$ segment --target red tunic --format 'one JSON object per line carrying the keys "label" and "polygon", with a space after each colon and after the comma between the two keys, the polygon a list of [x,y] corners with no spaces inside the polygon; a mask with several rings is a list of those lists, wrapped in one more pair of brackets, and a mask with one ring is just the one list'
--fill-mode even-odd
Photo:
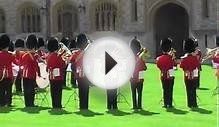
{"label": "red tunic", "polygon": [[40,62],[44,62],[45,58],[46,60],[47,54],[46,52],[42,50],[38,50],[37,55],[38,56],[37,61]]}
{"label": "red tunic", "polygon": [[180,67],[183,69],[185,78],[187,80],[192,80],[197,78],[197,76],[194,76],[194,71],[200,67],[200,61],[196,58],[198,57],[191,55],[186,56],[188,57],[183,58],[183,59],[180,64]]}
{"label": "red tunic", "polygon": [[72,68],[71,66],[72,70],[76,70],[74,72],[75,79],[82,79],[86,76],[84,76],[83,67],[83,50],[77,50],[73,52],[71,57],[70,61],[72,64]]}
{"label": "red tunic", "polygon": [[46,68],[49,73],[49,77],[50,81],[57,81],[64,80],[64,74],[66,66],[65,62],[60,55],[57,54],[57,52],[52,52],[51,54],[50,52],[46,59],[47,64],[47,68]]}
{"label": "red tunic", "polygon": [[217,54],[213,56],[212,60],[214,63],[219,64],[219,54]]}
{"label": "red tunic", "polygon": [[18,66],[19,66],[19,71],[22,72],[21,62],[22,58],[22,56],[26,53],[23,51],[17,51],[16,54],[15,58],[13,62],[15,64]]}
{"label": "red tunic", "polygon": [[143,71],[147,69],[146,64],[146,62],[142,59],[140,59],[137,55],[136,58],[136,62],[135,69],[133,75],[131,79],[131,82],[137,83],[145,81],[143,79],[139,79],[139,72]]}
{"label": "red tunic", "polygon": [[201,61],[202,55],[201,50],[200,49],[196,49],[195,54],[196,52],[196,56],[199,61]]}
{"label": "red tunic", "polygon": [[22,77],[29,79],[31,79],[35,80],[38,73],[39,77],[40,75],[40,71],[37,61],[37,56],[36,58],[35,53],[27,52],[22,56],[21,60],[21,64],[23,67]]}
{"label": "red tunic", "polygon": [[13,79],[12,66],[12,62],[14,61],[15,57],[11,54],[6,51],[0,51],[0,61],[1,59],[0,66],[0,77],[1,79],[3,75],[3,78],[8,78],[12,80]]}
{"label": "red tunic", "polygon": [[202,58],[202,54],[200,49],[196,49],[195,53],[197,58],[200,63],[199,71],[200,69],[201,71],[201,64]]}
{"label": "red tunic", "polygon": [[170,75],[170,70],[174,70],[173,69],[176,63],[172,58],[172,56],[167,54],[162,54],[164,55],[159,56],[156,61],[157,67],[160,69],[161,73],[161,79],[165,80],[169,80],[174,78],[175,77]]}

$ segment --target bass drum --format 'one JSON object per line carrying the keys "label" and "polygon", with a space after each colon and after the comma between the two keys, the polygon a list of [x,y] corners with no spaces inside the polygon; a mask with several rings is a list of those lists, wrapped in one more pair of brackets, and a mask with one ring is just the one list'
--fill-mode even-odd
{"label": "bass drum", "polygon": [[46,70],[46,64],[42,63],[40,63],[38,64],[40,69],[41,77],[38,77],[37,75],[36,82],[38,87],[42,89],[44,89],[48,87],[49,85],[49,76],[48,78],[49,75],[47,71]]}

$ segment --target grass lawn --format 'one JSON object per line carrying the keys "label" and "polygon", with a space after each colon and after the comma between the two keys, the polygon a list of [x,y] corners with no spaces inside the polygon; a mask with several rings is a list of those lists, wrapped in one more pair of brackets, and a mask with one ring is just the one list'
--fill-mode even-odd
{"label": "grass lawn", "polygon": [[[90,97],[89,104],[90,112],[78,112],[78,101],[74,101],[73,96],[64,109],[64,111],[53,111],[49,108],[51,104],[43,103],[42,107],[29,109],[24,109],[23,102],[17,97],[13,100],[14,108],[0,108],[0,126],[3,127],[120,127],[124,126],[131,127],[218,127],[217,118],[219,113],[217,109],[219,105],[217,105],[217,96],[212,96],[213,90],[216,86],[216,80],[214,74],[214,70],[209,66],[203,66],[203,70],[201,73],[201,85],[202,89],[197,91],[199,99],[198,103],[200,107],[197,111],[191,111],[187,108],[186,99],[185,86],[184,88],[183,74],[180,68],[176,73],[174,89],[174,104],[176,109],[168,111],[165,110],[160,103],[162,92],[159,76],[159,72],[154,64],[148,64],[148,69],[145,78],[143,94],[143,106],[144,110],[139,112],[134,113],[131,109],[131,93],[129,85],[124,86],[121,90],[122,95],[128,100],[130,106],[126,103],[124,103],[124,99],[121,95],[118,104],[120,110],[116,112],[107,112],[106,107],[105,92],[94,87],[90,88]],[[73,90],[63,90],[63,107],[73,92]],[[47,97],[50,103],[51,102],[49,94]],[[35,103],[40,103],[39,98]]]}

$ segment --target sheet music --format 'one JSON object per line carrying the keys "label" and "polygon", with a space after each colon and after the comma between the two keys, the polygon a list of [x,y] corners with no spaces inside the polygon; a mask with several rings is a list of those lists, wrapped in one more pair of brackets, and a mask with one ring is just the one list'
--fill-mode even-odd
{"label": "sheet music", "polygon": [[170,69],[169,71],[169,75],[170,77],[174,77],[174,69]]}
{"label": "sheet music", "polygon": [[199,70],[196,68],[193,72],[193,77],[198,77],[199,73]]}
{"label": "sheet music", "polygon": [[60,69],[59,68],[55,68],[54,70],[53,68],[53,76],[56,77],[60,76]]}
{"label": "sheet music", "polygon": [[141,79],[144,79],[145,71],[140,71],[139,73],[139,77],[137,78]]}

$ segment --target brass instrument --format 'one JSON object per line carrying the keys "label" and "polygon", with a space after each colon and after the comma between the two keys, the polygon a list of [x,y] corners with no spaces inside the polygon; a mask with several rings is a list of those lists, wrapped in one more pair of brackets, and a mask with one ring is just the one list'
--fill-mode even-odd
{"label": "brass instrument", "polygon": [[60,43],[60,48],[58,50],[58,55],[62,57],[64,61],[65,60],[68,64],[70,58],[72,54],[72,51],[71,53],[70,49],[67,48],[64,44],[60,42],[59,45]]}
{"label": "brass instrument", "polygon": [[219,47],[217,47],[212,49],[208,48],[207,49],[206,55],[202,58],[202,63],[207,60],[211,58],[215,55],[219,53]]}
{"label": "brass instrument", "polygon": [[149,51],[145,48],[141,48],[140,52],[136,55],[140,57],[139,58],[144,60],[145,62],[146,60],[146,59],[150,57],[150,55]]}
{"label": "brass instrument", "polygon": [[171,49],[168,53],[171,57],[172,55],[172,59],[175,60],[176,58],[176,50],[173,48],[171,48]]}

